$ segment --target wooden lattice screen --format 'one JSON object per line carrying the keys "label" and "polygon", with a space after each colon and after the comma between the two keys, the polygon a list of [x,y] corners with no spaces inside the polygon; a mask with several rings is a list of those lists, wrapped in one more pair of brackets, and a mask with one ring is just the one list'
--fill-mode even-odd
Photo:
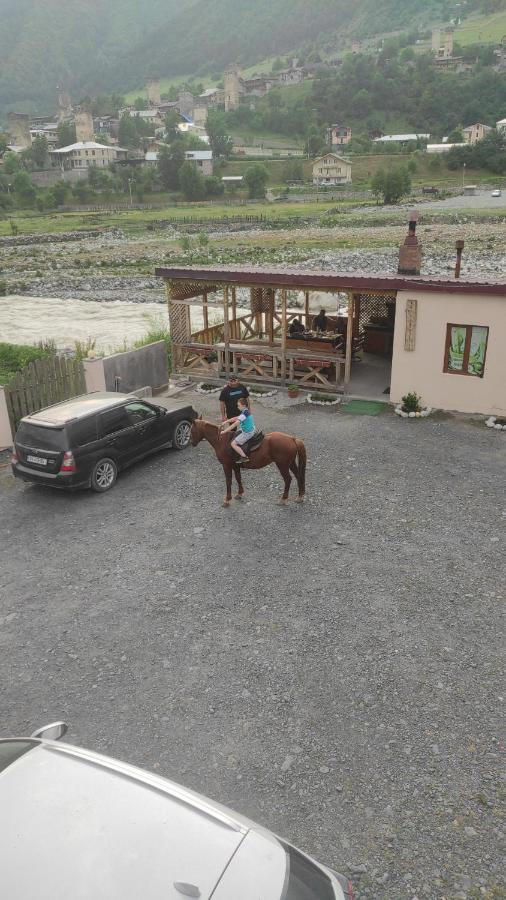
{"label": "wooden lattice screen", "polygon": [[251,311],[257,313],[273,311],[274,307],[274,289],[270,288],[251,288]]}
{"label": "wooden lattice screen", "polygon": [[354,295],[355,305],[358,306],[358,331],[361,335],[364,331],[364,326],[368,324],[372,318],[388,319],[391,314],[392,305],[396,297],[396,293],[379,293],[369,292]]}
{"label": "wooden lattice screen", "polygon": [[169,302],[169,319],[171,336],[174,344],[183,344],[189,342],[191,338],[190,310],[188,305],[179,303]]}

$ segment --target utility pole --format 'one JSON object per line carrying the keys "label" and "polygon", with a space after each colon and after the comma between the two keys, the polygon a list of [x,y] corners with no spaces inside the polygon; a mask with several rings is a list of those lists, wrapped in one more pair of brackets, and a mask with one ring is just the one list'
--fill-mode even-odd
{"label": "utility pole", "polygon": [[130,206],[131,208],[133,204],[132,195],[132,189],[131,184],[132,186],[132,180],[130,179],[128,179],[129,192],[130,198]]}
{"label": "utility pole", "polygon": [[465,176],[466,164],[464,161],[463,165],[462,174],[462,190],[464,193],[465,185]]}

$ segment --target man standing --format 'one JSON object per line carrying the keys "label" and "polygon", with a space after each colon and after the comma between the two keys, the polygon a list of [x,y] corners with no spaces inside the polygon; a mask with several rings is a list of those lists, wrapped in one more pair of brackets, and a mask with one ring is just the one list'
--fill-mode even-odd
{"label": "man standing", "polygon": [[242,398],[246,400],[247,408],[250,409],[249,391],[244,384],[240,383],[236,375],[232,374],[228,377],[227,386],[222,390],[219,396],[222,421],[239,416],[240,412],[237,401]]}

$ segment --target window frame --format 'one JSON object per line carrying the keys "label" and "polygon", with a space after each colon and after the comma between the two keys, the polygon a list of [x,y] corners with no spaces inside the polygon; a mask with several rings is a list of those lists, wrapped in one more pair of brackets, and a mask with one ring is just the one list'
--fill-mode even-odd
{"label": "window frame", "polygon": [[[488,346],[488,342],[490,330],[489,326],[472,324],[466,324],[448,323],[446,333],[443,372],[444,374],[465,375],[463,376],[483,378],[485,373],[486,361]],[[481,374],[470,372],[468,370],[472,333],[474,328],[482,328],[486,330],[486,340],[483,367]],[[465,329],[466,335],[463,354],[462,369],[458,370],[450,368],[449,361],[449,351],[451,343],[452,328],[458,328]]]}

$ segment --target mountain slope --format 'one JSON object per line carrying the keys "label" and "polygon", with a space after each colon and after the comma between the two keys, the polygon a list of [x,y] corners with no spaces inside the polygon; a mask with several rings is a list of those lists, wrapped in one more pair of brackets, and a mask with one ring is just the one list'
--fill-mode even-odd
{"label": "mountain slope", "polygon": [[[235,60],[247,66],[272,55],[285,54],[307,43],[323,45],[341,34],[369,35],[434,21],[448,8],[448,0],[309,0],[170,0],[76,0],[0,0],[0,109],[53,109],[57,85],[66,86],[76,100],[85,93],[134,90],[151,77],[219,72]],[[486,0],[502,6],[506,0]],[[485,0],[469,0],[468,5],[479,3]]]}

